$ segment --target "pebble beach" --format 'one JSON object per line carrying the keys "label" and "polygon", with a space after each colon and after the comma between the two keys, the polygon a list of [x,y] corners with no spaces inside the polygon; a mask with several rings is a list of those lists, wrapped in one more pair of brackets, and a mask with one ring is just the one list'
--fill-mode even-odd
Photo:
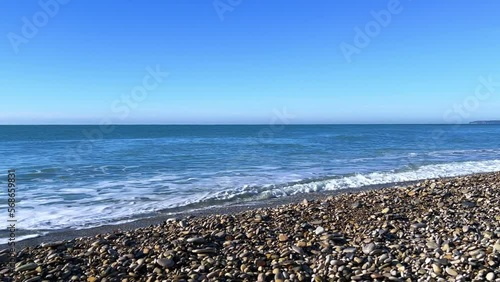
{"label": "pebble beach", "polygon": [[107,281],[274,281],[278,282],[291,281],[500,281],[500,172],[451,178],[425,180],[403,187],[395,187],[330,196],[319,199],[307,199],[306,193],[303,201],[276,207],[261,208],[230,214],[216,214],[169,219],[161,224],[127,231],[120,231],[63,241],[49,242],[19,250],[15,269],[8,267],[9,250],[0,250],[0,276],[3,281]]}

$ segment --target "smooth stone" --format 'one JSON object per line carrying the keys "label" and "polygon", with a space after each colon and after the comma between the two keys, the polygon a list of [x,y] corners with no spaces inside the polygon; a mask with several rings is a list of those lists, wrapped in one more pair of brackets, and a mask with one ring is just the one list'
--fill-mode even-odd
{"label": "smooth stone", "polygon": [[254,218],[254,219],[259,221],[259,222],[263,220],[264,218],[264,216],[260,214],[256,214]]}
{"label": "smooth stone", "polygon": [[288,237],[286,234],[281,234],[278,236],[278,240],[281,242],[285,242],[288,241],[289,238]]}
{"label": "smooth stone", "polygon": [[332,265],[334,265],[338,266],[343,265],[343,262],[340,260],[334,260],[330,261],[331,266]]}
{"label": "smooth stone", "polygon": [[500,242],[497,241],[494,245],[493,247],[495,251],[500,252]]}
{"label": "smooth stone", "polygon": [[314,282],[323,282],[324,281],[322,277],[320,276],[315,276],[314,278]]}
{"label": "smooth stone", "polygon": [[192,250],[193,253],[198,254],[211,254],[216,253],[216,249],[212,248],[206,248],[204,249],[198,249]]}
{"label": "smooth stone", "polygon": [[206,242],[206,240],[202,237],[196,237],[194,238],[188,238],[186,241],[189,243],[198,244],[202,244]]}
{"label": "smooth stone", "polygon": [[24,282],[36,282],[41,280],[41,277],[40,276],[37,276],[24,280]]}
{"label": "smooth stone", "polygon": [[438,274],[438,275],[442,273],[442,270],[440,266],[436,264],[432,264],[432,266],[434,273]]}
{"label": "smooth stone", "polygon": [[462,201],[462,206],[466,208],[471,208],[476,207],[476,203],[468,201],[464,201],[463,203]]}
{"label": "smooth stone", "polygon": [[484,237],[490,239],[493,237],[493,233],[488,231],[485,231],[483,234]]}
{"label": "smooth stone", "polygon": [[187,221],[183,220],[182,219],[179,223],[179,224],[182,228],[186,228],[188,225]]}
{"label": "smooth stone", "polygon": [[62,241],[57,241],[53,242],[43,243],[39,246],[49,248],[53,248],[58,247],[64,244],[66,242]]}
{"label": "smooth stone", "polygon": [[441,249],[445,252],[451,251],[450,250],[450,245],[447,243],[446,243],[442,245]]}
{"label": "smooth stone", "polygon": [[438,244],[437,246],[436,242],[430,241],[431,242],[427,242],[427,244],[426,244],[429,249],[433,249],[434,250],[438,248]]}
{"label": "smooth stone", "polygon": [[294,245],[290,248],[293,250],[293,251],[301,255],[304,255],[305,254],[302,248],[299,247]]}
{"label": "smooth stone", "polygon": [[362,258],[356,257],[353,259],[357,264],[361,264],[364,260]]}
{"label": "smooth stone", "polygon": [[307,242],[303,241],[298,241],[297,244],[297,246],[302,248],[307,246]]}
{"label": "smooth stone", "polygon": [[355,202],[350,206],[354,209],[356,209],[361,207],[362,206],[361,202],[357,201]]}
{"label": "smooth stone", "polygon": [[219,232],[215,234],[214,233],[214,237],[218,238],[222,238],[226,237],[226,233],[224,231],[220,231],[222,232]]}
{"label": "smooth stone", "polygon": [[447,273],[452,276],[457,276],[458,274],[456,270],[452,268],[448,268],[447,266],[446,270],[446,274]]}
{"label": "smooth stone", "polygon": [[108,242],[105,240],[100,239],[96,241],[91,244],[91,246],[95,247],[98,246],[102,245]]}
{"label": "smooth stone", "polygon": [[274,281],[277,282],[284,282],[285,279],[283,275],[280,271],[277,271],[276,275],[275,273]]}
{"label": "smooth stone", "polygon": [[34,270],[39,266],[35,263],[27,263],[29,264],[25,264],[20,266],[15,269],[15,272],[20,272],[25,271]]}
{"label": "smooth stone", "polygon": [[210,272],[207,276],[207,278],[211,279],[214,278],[218,277],[220,272],[221,271],[215,270],[217,271]]}
{"label": "smooth stone", "polygon": [[495,274],[492,272],[491,272],[486,275],[486,279],[489,281],[493,281],[495,278]]}
{"label": "smooth stone", "polygon": [[426,224],[424,223],[413,223],[411,227],[415,229],[425,228],[426,226]]}
{"label": "smooth stone", "polygon": [[165,268],[170,268],[174,266],[175,264],[175,262],[173,260],[164,258],[160,258],[162,259],[158,259],[157,258],[156,263],[159,265]]}
{"label": "smooth stone", "polygon": [[323,227],[319,226],[315,229],[315,234],[318,235],[322,234],[325,230]]}
{"label": "smooth stone", "polygon": [[364,254],[369,254],[375,249],[375,245],[374,243],[370,243],[368,244],[363,246],[362,250]]}
{"label": "smooth stone", "polygon": [[107,240],[114,240],[118,238],[118,236],[114,234],[109,234],[111,235],[108,235],[104,238]]}
{"label": "smooth stone", "polygon": [[345,253],[354,253],[356,250],[357,249],[353,247],[349,247],[345,249],[344,248],[342,252]]}

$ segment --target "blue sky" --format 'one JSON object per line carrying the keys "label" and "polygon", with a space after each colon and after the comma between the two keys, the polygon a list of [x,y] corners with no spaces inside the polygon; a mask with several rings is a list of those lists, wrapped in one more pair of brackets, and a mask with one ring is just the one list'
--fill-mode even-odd
{"label": "blue sky", "polygon": [[[0,120],[1,124],[88,123],[251,123],[267,123],[279,112],[287,111],[293,123],[456,123],[479,119],[500,119],[500,2],[496,1],[354,0],[243,0],[81,1],[55,0],[33,1],[5,0],[0,2],[0,83],[1,87]],[[341,45],[355,51],[347,60]],[[157,81],[151,76],[151,69],[159,70],[161,76]]]}

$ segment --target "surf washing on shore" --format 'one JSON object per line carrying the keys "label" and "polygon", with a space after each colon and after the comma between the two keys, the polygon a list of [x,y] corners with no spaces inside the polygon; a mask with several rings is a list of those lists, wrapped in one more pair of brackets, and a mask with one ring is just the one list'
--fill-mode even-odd
{"label": "surf washing on shore", "polygon": [[[250,204],[267,199],[308,192],[335,190],[439,177],[445,177],[500,170],[500,125],[293,125],[274,126],[264,125],[204,126],[138,126],[117,126],[105,132],[97,126],[0,126],[0,151],[2,158],[0,169],[7,176],[7,169],[17,169],[17,211],[18,240],[62,229],[79,229],[118,223],[155,215],[159,212],[168,213],[235,204]],[[4,230],[0,234],[0,243],[6,243],[8,234]],[[5,200],[0,206],[7,214],[7,205]],[[1,189],[0,196],[6,198],[6,189]]]}

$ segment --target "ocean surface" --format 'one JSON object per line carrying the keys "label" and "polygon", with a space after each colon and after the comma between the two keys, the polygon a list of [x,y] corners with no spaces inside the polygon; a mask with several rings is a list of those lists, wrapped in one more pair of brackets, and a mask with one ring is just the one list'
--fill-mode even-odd
{"label": "ocean surface", "polygon": [[[62,229],[79,229],[129,221],[137,218],[153,216],[159,212],[165,213],[234,204],[248,203],[300,193],[351,188],[371,185],[500,170],[500,125],[250,125],[218,126],[149,126],[136,125],[105,128],[97,126],[0,126],[0,185],[4,186],[0,191],[2,217],[7,221],[7,169],[16,169],[18,188],[16,198],[18,240]],[[0,231],[0,243],[6,243],[7,231]]]}

